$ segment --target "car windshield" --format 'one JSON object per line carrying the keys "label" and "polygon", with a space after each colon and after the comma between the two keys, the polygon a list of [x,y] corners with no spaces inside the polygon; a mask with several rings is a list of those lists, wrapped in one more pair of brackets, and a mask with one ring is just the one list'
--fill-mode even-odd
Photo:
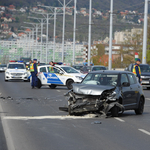
{"label": "car windshield", "polygon": [[25,65],[23,64],[9,64],[8,67],[8,69],[25,69]]}
{"label": "car windshield", "polygon": [[0,67],[7,67],[7,65],[3,64],[1,64]]}
{"label": "car windshield", "polygon": [[76,70],[80,70],[83,66],[74,66],[72,67],[76,69]]}
{"label": "car windshield", "polygon": [[78,71],[71,67],[60,67],[67,73],[80,73]]}
{"label": "car windshield", "polygon": [[102,66],[98,66],[100,67],[94,67],[93,66],[92,71],[105,70],[106,70],[106,68]]}
{"label": "car windshield", "polygon": [[140,65],[141,72],[150,72],[150,66],[148,65]]}
{"label": "car windshield", "polygon": [[93,74],[95,73],[89,73],[82,82],[82,84],[89,84],[96,85],[100,85],[109,86],[107,85],[112,86],[116,86],[118,81],[118,74],[100,74],[102,73],[96,74],[97,73]]}

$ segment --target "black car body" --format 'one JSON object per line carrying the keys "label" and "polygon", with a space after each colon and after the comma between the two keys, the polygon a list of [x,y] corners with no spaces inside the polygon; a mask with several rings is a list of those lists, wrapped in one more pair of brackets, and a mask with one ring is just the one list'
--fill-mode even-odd
{"label": "black car body", "polygon": [[104,66],[92,66],[91,69],[91,71],[98,71],[102,70],[106,70],[108,69]]}
{"label": "black car body", "polygon": [[143,92],[142,87],[138,82],[134,74],[127,71],[109,71],[105,70],[107,71],[102,71],[90,72],[84,79],[81,84],[73,84],[73,89],[68,92],[65,96],[67,97],[68,101],[68,110],[70,115],[78,113],[93,112],[103,113],[103,114],[107,115],[108,112],[111,112],[112,116],[118,116],[119,112],[123,112],[126,110],[135,110],[136,115],[137,114],[142,114],[143,112],[144,107],[145,99]]}
{"label": "black car body", "polygon": [[[141,64],[139,65],[141,70],[142,85],[142,86],[146,88],[150,88],[150,66],[147,64]],[[134,65],[135,64],[130,64],[128,68],[126,68],[126,71],[128,71],[132,72]]]}
{"label": "black car body", "polygon": [[79,71],[80,71],[80,69],[84,66],[82,65],[73,65],[72,67]]}

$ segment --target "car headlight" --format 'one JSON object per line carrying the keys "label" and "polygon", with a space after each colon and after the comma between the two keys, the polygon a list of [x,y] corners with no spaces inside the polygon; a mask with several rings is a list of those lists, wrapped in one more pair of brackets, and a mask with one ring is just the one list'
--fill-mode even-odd
{"label": "car headlight", "polygon": [[76,76],[77,79],[82,80],[84,79],[80,76]]}
{"label": "car headlight", "polygon": [[27,72],[25,72],[24,75],[27,75]]}
{"label": "car headlight", "polygon": [[7,72],[5,73],[8,75],[11,73]]}
{"label": "car headlight", "polygon": [[107,100],[115,101],[116,99],[116,92],[114,90],[107,98],[109,99]]}
{"label": "car headlight", "polygon": [[141,76],[141,78],[150,78],[150,76]]}

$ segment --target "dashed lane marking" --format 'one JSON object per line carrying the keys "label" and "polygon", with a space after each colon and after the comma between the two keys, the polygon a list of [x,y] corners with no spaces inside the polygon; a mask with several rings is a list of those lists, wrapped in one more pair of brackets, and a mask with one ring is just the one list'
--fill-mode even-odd
{"label": "dashed lane marking", "polygon": [[146,100],[150,100],[150,98],[146,98]]}
{"label": "dashed lane marking", "polygon": [[150,132],[147,131],[143,129],[137,129],[140,131],[148,135],[150,135]]}
{"label": "dashed lane marking", "polygon": [[56,91],[60,92],[62,91],[58,90]]}
{"label": "dashed lane marking", "polygon": [[113,118],[121,122],[125,122],[125,121],[117,117],[115,117]]}

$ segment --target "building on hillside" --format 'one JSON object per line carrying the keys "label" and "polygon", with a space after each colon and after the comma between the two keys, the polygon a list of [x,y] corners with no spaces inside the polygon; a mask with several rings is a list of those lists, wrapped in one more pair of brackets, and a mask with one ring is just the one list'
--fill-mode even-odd
{"label": "building on hillside", "polygon": [[19,11],[23,13],[26,12],[26,9],[22,8],[20,8]]}
{"label": "building on hillside", "polygon": [[132,42],[132,38],[136,36],[138,33],[138,35],[142,34],[143,30],[144,29],[138,28],[133,28],[133,30],[132,28],[130,32],[129,30],[123,31],[117,32],[117,30],[114,34],[114,38],[116,42],[116,44],[121,44],[128,40],[131,40]]}
{"label": "building on hillside", "polygon": [[1,24],[1,28],[4,29],[8,29],[9,28],[8,24]]}

